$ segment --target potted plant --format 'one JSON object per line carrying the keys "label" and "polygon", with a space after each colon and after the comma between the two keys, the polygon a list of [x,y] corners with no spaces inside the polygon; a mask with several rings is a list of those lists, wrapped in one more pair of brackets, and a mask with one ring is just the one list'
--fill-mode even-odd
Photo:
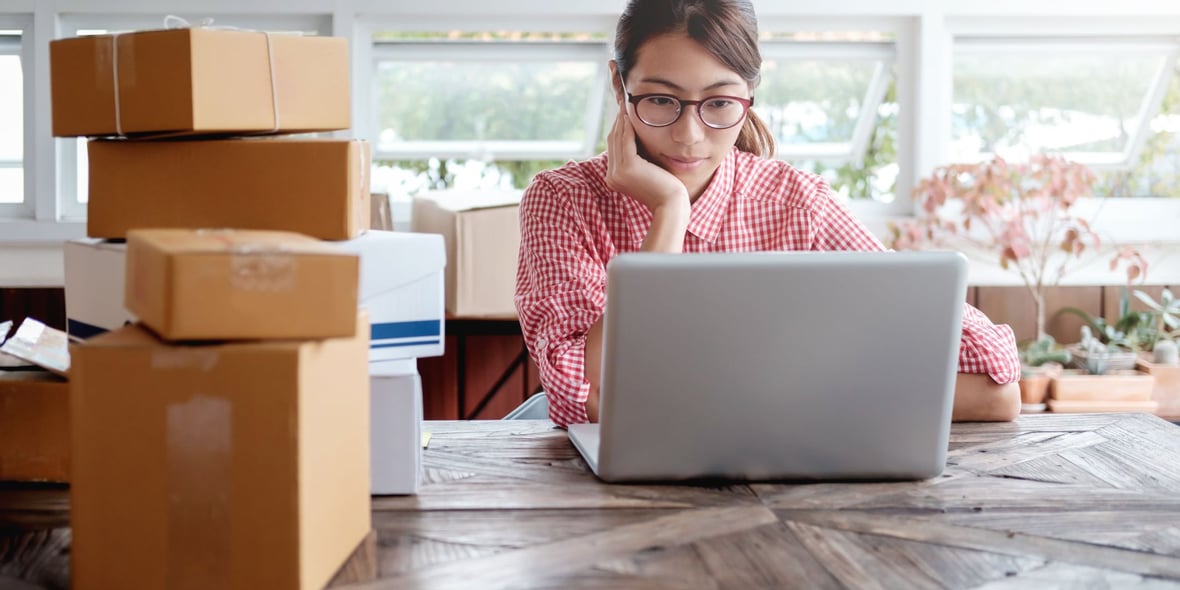
{"label": "potted plant", "polygon": [[1164,288],[1158,302],[1145,292],[1136,290],[1135,297],[1150,309],[1146,313],[1152,320],[1149,325],[1154,329],[1154,338],[1151,342],[1150,352],[1145,351],[1140,353],[1137,364],[1138,369],[1149,374],[1155,379],[1152,399],[1159,404],[1156,414],[1172,420],[1180,420],[1180,361],[1177,354],[1177,340],[1180,327],[1180,299],[1176,299],[1168,288]]}
{"label": "potted plant", "polygon": [[[1129,297],[1125,288],[1120,301],[1120,316],[1112,325],[1102,318],[1095,318],[1083,310],[1071,307],[1064,308],[1057,313],[1078,315],[1086,322],[1080,329],[1079,343],[1067,347],[1073,359],[1074,369],[1064,371],[1052,380],[1049,407],[1055,411],[1066,411],[1070,408],[1094,411],[1156,411],[1160,405],[1153,399],[1154,375],[1135,370],[1139,352],[1150,347],[1159,339],[1154,327],[1156,323],[1149,312],[1131,310]],[[1094,404],[1104,404],[1101,408]]]}
{"label": "potted plant", "polygon": [[[1013,164],[999,157],[977,164],[957,164],[936,168],[913,192],[920,209],[913,220],[891,225],[890,247],[898,250],[943,247],[966,249],[969,256],[983,253],[1020,278],[1035,306],[1036,338],[1021,345],[1025,379],[1041,381],[1044,372],[1028,361],[1042,354],[1062,352],[1045,331],[1045,301],[1047,289],[1058,286],[1068,273],[1100,256],[1101,241],[1088,222],[1071,210],[1079,198],[1090,195],[1097,179],[1088,167],[1055,156],[1035,155],[1026,164]],[[1110,262],[1112,270],[1125,263],[1128,284],[1146,274],[1147,263],[1136,249],[1119,247]],[[1035,399],[1038,383],[1025,384],[1030,392],[1029,399]]]}
{"label": "potted plant", "polygon": [[1042,339],[1028,343],[1020,348],[1019,353],[1022,369],[1021,379],[1019,385],[1024,412],[1040,412],[1046,409],[1045,401],[1048,395],[1051,379],[1060,374],[1064,366],[1070,362],[1071,356],[1069,351],[1058,346],[1053,337],[1047,336]]}

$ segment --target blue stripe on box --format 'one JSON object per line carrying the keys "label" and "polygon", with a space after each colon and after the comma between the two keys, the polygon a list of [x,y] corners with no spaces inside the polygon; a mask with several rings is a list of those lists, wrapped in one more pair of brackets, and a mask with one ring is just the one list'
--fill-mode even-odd
{"label": "blue stripe on box", "polygon": [[373,343],[370,348],[375,349],[384,348],[413,346],[424,345],[437,344],[441,343],[439,339],[429,339],[425,340],[418,340],[390,343]]}
{"label": "blue stripe on box", "polygon": [[373,324],[371,328],[371,341],[411,338],[441,337],[441,320],[397,322]]}
{"label": "blue stripe on box", "polygon": [[69,336],[83,339],[87,339],[107,332],[108,330],[89,324],[72,319],[67,319],[67,331]]}

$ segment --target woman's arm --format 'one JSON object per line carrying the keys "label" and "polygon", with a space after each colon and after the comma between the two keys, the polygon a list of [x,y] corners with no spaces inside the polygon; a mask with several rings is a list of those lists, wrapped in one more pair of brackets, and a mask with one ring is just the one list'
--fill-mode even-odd
{"label": "woman's arm", "polygon": [[1021,400],[1018,383],[998,384],[986,374],[958,373],[955,386],[952,421],[1012,421],[1021,413]]}
{"label": "woman's arm", "polygon": [[[682,253],[684,237],[689,217],[689,208],[686,200],[682,206],[673,205],[660,208],[653,212],[653,222],[640,251]],[[590,422],[598,422],[599,391],[602,362],[601,356],[602,344],[603,318],[599,317],[587,333],[584,358],[585,362],[585,374],[590,386],[586,407],[587,416]]]}

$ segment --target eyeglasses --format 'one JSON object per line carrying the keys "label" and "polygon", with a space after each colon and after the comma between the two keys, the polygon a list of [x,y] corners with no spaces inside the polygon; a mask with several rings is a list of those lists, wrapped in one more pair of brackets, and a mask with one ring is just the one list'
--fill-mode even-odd
{"label": "eyeglasses", "polygon": [[652,127],[665,127],[677,123],[686,106],[695,106],[699,118],[704,125],[714,129],[728,129],[743,121],[749,108],[753,105],[753,98],[745,98],[723,95],[707,97],[701,100],[684,100],[669,94],[652,94],[632,95],[624,85],[623,89],[629,102],[634,105],[636,114],[643,123]]}

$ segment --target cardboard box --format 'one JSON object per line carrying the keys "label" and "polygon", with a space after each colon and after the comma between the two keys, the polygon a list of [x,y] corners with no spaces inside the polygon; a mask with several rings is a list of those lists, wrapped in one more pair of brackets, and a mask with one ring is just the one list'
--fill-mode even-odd
{"label": "cardboard box", "polygon": [[85,339],[135,322],[137,318],[124,306],[124,292],[126,244],[90,238],[68,241],[64,245],[64,285],[68,335],[75,341]]}
{"label": "cardboard box", "polygon": [[149,229],[128,232],[125,305],[157,334],[168,340],[314,339],[352,336],[356,327],[360,257],[332,244],[290,232],[247,230],[201,230]]}
{"label": "cardboard box", "polygon": [[444,353],[444,269],[446,262],[443,240],[439,235],[379,231],[373,230],[356,239],[338,243],[343,249],[358,254],[361,260],[359,305],[369,312],[372,323],[370,361],[440,356]]}
{"label": "cardboard box", "polygon": [[519,214],[520,192],[469,192],[443,191],[416,196],[413,203],[411,225],[414,232],[443,234],[447,252],[446,309],[450,314],[460,317],[515,317],[514,295],[520,237]]}
{"label": "cardboard box", "polygon": [[191,28],[81,37],[51,41],[50,47],[53,135],[58,137],[151,134],[235,134],[264,132],[297,132],[338,130],[350,127],[350,65],[346,38],[317,37],[207,28]]}
{"label": "cardboard box", "polygon": [[421,485],[422,459],[421,428],[423,417],[422,389],[415,358],[406,360],[386,361],[370,364],[372,493],[376,495],[417,493]]}
{"label": "cardboard box", "polygon": [[326,240],[345,240],[359,236],[369,225],[369,144],[353,140],[260,138],[244,140],[208,140],[153,142],[114,140],[89,141],[89,171],[88,236],[102,238],[125,238],[127,230],[143,228],[228,228],[291,231]]}
{"label": "cardboard box", "polygon": [[372,193],[370,197],[371,199],[371,205],[370,224],[369,229],[390,231],[394,231],[394,224],[390,202],[389,193]]}
{"label": "cardboard box", "polygon": [[76,344],[71,379],[72,464],[71,468],[72,580],[74,589],[146,588],[307,589],[323,587],[370,530],[369,389],[367,355],[367,320],[362,316],[355,338],[318,341],[275,341],[181,346],[166,344],[137,324]]}
{"label": "cardboard box", "polygon": [[69,420],[69,383],[64,379],[42,371],[0,371],[0,481],[68,482],[70,441]]}

